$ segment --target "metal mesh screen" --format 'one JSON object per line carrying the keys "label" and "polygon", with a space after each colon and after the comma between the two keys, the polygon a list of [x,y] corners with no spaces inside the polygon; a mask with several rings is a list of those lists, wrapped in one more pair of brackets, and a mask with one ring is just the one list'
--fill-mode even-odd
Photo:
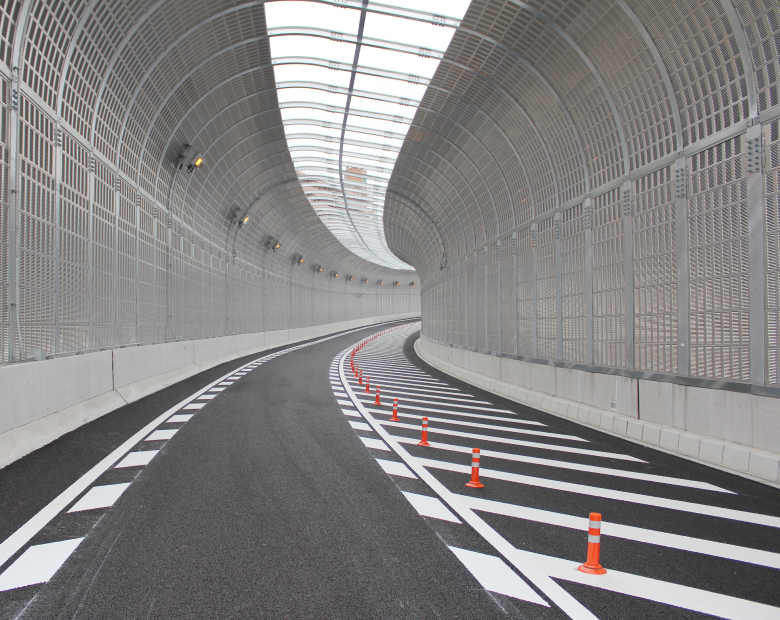
{"label": "metal mesh screen", "polygon": [[558,314],[556,280],[556,262],[553,218],[548,218],[538,223],[537,242],[537,263],[536,267],[537,279],[537,289],[538,317],[537,321],[538,339],[538,356],[547,358],[557,359],[557,341],[558,331],[557,318]]}
{"label": "metal mesh screen", "polygon": [[677,265],[675,200],[671,165],[638,179],[634,184],[635,206],[634,224],[635,320],[635,367],[647,371],[674,373],[678,372],[677,349],[678,338],[677,327]]}
{"label": "metal mesh screen", "polygon": [[585,238],[583,205],[577,205],[563,212],[561,220],[562,235],[561,244],[562,294],[563,359],[568,361],[583,362],[586,358],[586,307]]}
{"label": "metal mesh screen", "polygon": [[534,283],[532,274],[533,246],[533,239],[531,227],[519,231],[518,235],[517,258],[517,308],[518,354],[529,356],[534,354]]}
{"label": "metal mesh screen", "polygon": [[766,283],[767,315],[767,384],[778,385],[778,366],[780,362],[780,199],[780,121],[775,120],[765,128],[764,140],[766,145],[765,152],[766,169],[765,175],[766,253],[767,278]]}
{"label": "metal mesh screen", "polygon": [[691,197],[689,211],[691,350],[691,374],[700,376],[748,381],[750,376],[749,359],[749,285],[747,185],[743,171],[742,143],[743,137],[739,136],[695,155],[691,160]]}

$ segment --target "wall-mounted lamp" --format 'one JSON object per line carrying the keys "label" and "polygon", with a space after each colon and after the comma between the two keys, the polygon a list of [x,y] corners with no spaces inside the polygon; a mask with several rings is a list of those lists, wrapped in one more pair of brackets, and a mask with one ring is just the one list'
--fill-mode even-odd
{"label": "wall-mounted lamp", "polygon": [[178,163],[178,168],[180,169],[186,167],[188,173],[190,173],[194,170],[202,165],[203,161],[203,157],[194,145],[187,144],[183,153],[179,156]]}
{"label": "wall-mounted lamp", "polygon": [[362,281],[362,283],[366,284],[367,282],[368,284],[368,280],[367,278],[363,278]]}
{"label": "wall-mounted lamp", "polygon": [[334,278],[337,278],[339,275],[337,271],[333,271],[332,273]]}
{"label": "wall-mounted lamp", "polygon": [[315,273],[320,273],[323,271],[323,267],[322,266],[317,264],[313,266],[313,269]]}
{"label": "wall-mounted lamp", "polygon": [[281,243],[276,239],[272,237],[271,236],[266,243],[266,249],[270,249],[274,251],[274,252],[279,249],[281,248]]}
{"label": "wall-mounted lamp", "polygon": [[347,280],[350,281],[352,281],[354,279],[353,276],[347,276]]}
{"label": "wall-mounted lamp", "polygon": [[384,281],[383,283],[383,280],[379,280],[378,283],[379,285],[383,285]]}
{"label": "wall-mounted lamp", "polygon": [[399,286],[399,282],[397,281],[396,281],[392,284],[395,286]]}
{"label": "wall-mounted lamp", "polygon": [[410,286],[414,287],[416,285],[415,282],[410,282]]}
{"label": "wall-mounted lamp", "polygon": [[303,263],[304,261],[304,257],[301,255],[299,254],[295,256],[294,261],[296,265],[299,265]]}

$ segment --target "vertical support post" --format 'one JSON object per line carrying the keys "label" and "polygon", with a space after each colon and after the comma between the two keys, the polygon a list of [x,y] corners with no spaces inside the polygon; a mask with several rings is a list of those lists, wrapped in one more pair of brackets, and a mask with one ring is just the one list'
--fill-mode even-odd
{"label": "vertical support post", "polygon": [[140,192],[139,188],[136,188],[134,197],[135,213],[135,283],[134,287],[135,305],[135,335],[134,337],[135,343],[140,343],[139,318],[140,309],[139,306],[139,275],[140,261],[139,257],[140,253],[140,216],[141,218]]}
{"label": "vertical support post", "polygon": [[94,206],[95,184],[95,165],[96,165],[94,153],[90,152],[88,156],[88,237],[87,246],[88,280],[87,284],[88,292],[88,329],[87,348],[91,349],[95,347],[94,338],[94,241]]}
{"label": "vertical support post", "polygon": [[625,335],[626,357],[626,369],[633,370],[635,361],[634,346],[635,311],[634,283],[633,218],[633,206],[632,188],[630,180],[626,180],[622,187],[622,204],[624,261],[625,276]]}
{"label": "vertical support post", "polygon": [[17,239],[18,203],[19,199],[18,190],[19,184],[18,173],[19,127],[19,92],[18,69],[14,66],[12,79],[9,148],[9,245],[8,268],[9,286],[8,290],[9,302],[9,338],[8,359],[9,363],[15,361],[17,343],[21,354],[22,350],[22,341],[17,342],[17,330],[20,330],[18,300],[19,302],[18,285],[18,256]]}
{"label": "vertical support post", "polygon": [[556,213],[553,220],[554,232],[555,264],[556,298],[557,322],[557,342],[556,359],[563,360],[563,319],[562,296],[562,248],[561,213]]}
{"label": "vertical support post", "polygon": [[678,376],[690,376],[690,316],[689,253],[688,182],[687,165],[685,157],[681,153],[675,163],[675,199],[677,278],[678,334]]}
{"label": "vertical support post", "polygon": [[497,335],[498,339],[497,348],[498,353],[503,351],[502,330],[502,324],[503,320],[501,288],[503,273],[502,274],[503,268],[501,250],[501,245],[500,241],[496,241],[496,248],[497,274],[497,300],[498,304],[497,309]]}
{"label": "vertical support post", "polygon": [[119,228],[120,216],[120,209],[121,205],[120,201],[121,183],[119,173],[115,171],[114,176],[114,216],[115,220],[114,233],[114,345],[120,345],[119,312],[119,280],[120,276],[119,263],[119,244],[121,236]]}
{"label": "vertical support post", "polygon": [[157,296],[158,283],[157,280],[157,261],[158,253],[157,248],[158,234],[158,207],[155,202],[153,209],[153,282],[153,313],[154,335],[153,342],[158,342],[157,307],[158,301]]}
{"label": "vertical support post", "polygon": [[475,249],[473,256],[473,279],[474,287],[473,285],[474,299],[473,301],[474,305],[474,334],[475,332],[474,348],[476,351],[478,342],[477,337],[477,325],[478,321],[477,304],[477,300],[478,296],[476,292],[477,290],[477,252]]}
{"label": "vertical support post", "polygon": [[585,248],[585,302],[586,324],[586,363],[590,365],[594,364],[594,324],[593,301],[593,251],[592,228],[592,202],[590,198],[586,198],[583,204]]}
{"label": "vertical support post", "polygon": [[533,356],[538,358],[538,293],[537,270],[537,223],[531,224],[531,269],[532,291],[532,318],[533,340]]}
{"label": "vertical support post", "polygon": [[766,318],[766,262],[765,245],[766,217],[764,195],[764,179],[762,163],[763,158],[762,137],[762,126],[758,123],[754,123],[745,134],[747,166],[747,199],[749,238],[749,314],[750,336],[750,383],[764,386],[767,377],[766,336],[767,323]]}
{"label": "vertical support post", "polygon": [[486,351],[490,351],[489,332],[489,276],[488,253],[488,248],[486,245],[483,249],[484,292],[483,296],[485,332],[484,346]]}
{"label": "vertical support post", "polygon": [[517,253],[518,235],[517,233],[513,233],[511,241],[511,250],[513,273],[513,284],[512,288],[513,292],[512,304],[513,312],[513,354],[518,355],[518,332],[517,281]]}
{"label": "vertical support post", "polygon": [[55,192],[54,205],[54,289],[54,354],[60,353],[61,349],[60,336],[60,321],[62,300],[61,291],[61,239],[62,195],[61,187],[62,181],[62,130],[58,120],[55,128],[54,161]]}

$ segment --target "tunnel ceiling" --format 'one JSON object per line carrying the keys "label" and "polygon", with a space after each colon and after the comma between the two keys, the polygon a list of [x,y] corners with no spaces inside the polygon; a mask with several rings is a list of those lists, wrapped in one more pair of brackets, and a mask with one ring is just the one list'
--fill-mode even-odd
{"label": "tunnel ceiling", "polygon": [[753,120],[771,114],[778,101],[777,82],[780,18],[776,2],[713,0],[580,0],[563,3],[558,0],[473,0],[415,114],[388,185],[384,215],[388,244],[394,253],[417,268],[423,280],[481,248],[497,242],[506,249],[512,232],[519,238],[535,223],[541,228],[554,215],[618,188],[625,182],[656,170],[666,170],[681,153],[688,155],[743,131]]}
{"label": "tunnel ceiling", "polygon": [[[321,265],[326,274],[338,272],[373,281],[415,280],[414,271],[398,271],[364,260],[345,248],[322,222],[305,196],[288,149],[279,105],[263,2],[187,0],[127,1],[92,0],[88,1],[31,0],[6,3],[0,8],[0,69],[13,87],[2,94],[7,102],[19,77],[20,93],[14,96],[22,126],[20,152],[31,161],[46,161],[46,152],[32,153],[59,140],[67,157],[61,173],[64,184],[79,193],[81,180],[66,162],[94,165],[98,179],[109,187],[120,186],[123,206],[139,203],[180,236],[209,254],[234,257],[251,271],[288,271],[291,257],[303,256],[307,266]],[[204,163],[191,174],[177,168],[177,160],[189,143],[203,154]],[[268,252],[271,240],[282,242],[280,252]],[[55,175],[53,166],[41,173]]]}

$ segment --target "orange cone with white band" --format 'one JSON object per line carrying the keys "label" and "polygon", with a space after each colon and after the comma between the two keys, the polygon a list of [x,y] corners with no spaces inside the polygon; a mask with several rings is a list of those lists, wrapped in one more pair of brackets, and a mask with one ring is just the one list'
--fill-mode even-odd
{"label": "orange cone with white band", "polygon": [[590,513],[589,518],[588,547],[586,562],[577,569],[585,573],[601,575],[607,572],[600,564],[600,540],[601,522],[602,516],[598,513]]}
{"label": "orange cone with white band", "polygon": [[366,382],[365,392],[368,393],[370,393],[370,377],[367,377]]}
{"label": "orange cone with white band", "polygon": [[389,421],[395,421],[395,422],[399,421],[398,415],[397,413],[398,399],[394,397],[393,402],[393,411],[392,416]]}
{"label": "orange cone with white band", "polygon": [[381,405],[380,398],[380,390],[381,386],[377,386],[376,393],[375,405]]}
{"label": "orange cone with white band", "polygon": [[472,475],[471,479],[465,486],[473,488],[483,488],[484,486],[479,479],[480,453],[480,448],[473,448],[472,455]]}
{"label": "orange cone with white band", "polygon": [[421,441],[416,445],[425,446],[430,446],[429,442],[427,441],[428,429],[428,418],[423,416],[422,421],[422,426]]}
{"label": "orange cone with white band", "polygon": [[362,371],[359,371],[358,376],[358,383],[359,385],[363,385],[362,378]]}

